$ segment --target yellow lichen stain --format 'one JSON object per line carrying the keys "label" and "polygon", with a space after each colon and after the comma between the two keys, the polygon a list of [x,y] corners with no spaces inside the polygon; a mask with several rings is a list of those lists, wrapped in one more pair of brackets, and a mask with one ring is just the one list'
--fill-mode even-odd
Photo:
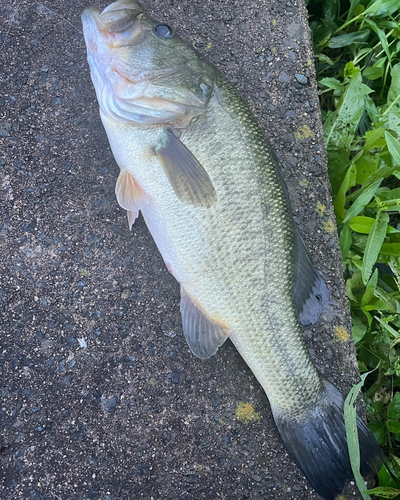
{"label": "yellow lichen stain", "polygon": [[304,178],[304,179],[299,182],[299,185],[304,188],[307,188],[309,186],[309,182],[308,180]]}
{"label": "yellow lichen stain", "polygon": [[149,384],[154,387],[155,386],[158,384],[157,380],[153,378],[150,378],[149,380]]}
{"label": "yellow lichen stain", "polygon": [[336,497],[336,500],[348,500],[346,496],[344,495],[340,495]]}
{"label": "yellow lichen stain", "polygon": [[212,48],[212,44],[213,43],[209,42],[207,43],[205,48],[207,49],[205,50],[210,50]]}
{"label": "yellow lichen stain", "polygon": [[277,51],[276,47],[271,47],[270,49],[272,54],[274,55],[278,52]]}
{"label": "yellow lichen stain", "polygon": [[331,235],[333,235],[335,231],[335,226],[333,221],[330,217],[327,221],[322,222],[321,226],[324,231]]}
{"label": "yellow lichen stain", "polygon": [[309,57],[307,60],[307,65],[309,68],[312,64],[312,61]]}
{"label": "yellow lichen stain", "polygon": [[199,472],[203,471],[204,467],[203,465],[195,463],[194,466],[195,470],[198,472]]}
{"label": "yellow lichen stain", "polygon": [[304,124],[305,125],[300,126],[295,133],[297,140],[301,141],[309,138],[315,136],[315,134],[310,128],[308,125]]}
{"label": "yellow lichen stain", "polygon": [[276,26],[277,22],[276,19],[273,19],[271,23],[272,23],[273,26]]}
{"label": "yellow lichen stain", "polygon": [[259,421],[261,417],[259,413],[255,412],[254,408],[251,403],[239,402],[235,411],[235,415],[236,419],[243,423],[247,424],[251,422],[255,422]]}
{"label": "yellow lichen stain", "polygon": [[343,343],[346,342],[348,342],[350,339],[350,335],[348,331],[345,327],[341,326],[338,326],[334,327],[334,333],[337,340]]}
{"label": "yellow lichen stain", "polygon": [[82,268],[80,270],[80,275],[82,276],[89,277],[90,275],[90,271],[86,269]]}
{"label": "yellow lichen stain", "polygon": [[325,214],[326,210],[326,206],[319,201],[317,201],[316,209],[315,209],[317,213],[320,217],[323,217]]}

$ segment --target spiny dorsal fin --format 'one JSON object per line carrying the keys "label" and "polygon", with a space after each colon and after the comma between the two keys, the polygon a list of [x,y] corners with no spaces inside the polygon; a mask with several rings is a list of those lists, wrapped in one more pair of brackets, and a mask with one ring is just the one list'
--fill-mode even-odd
{"label": "spiny dorsal fin", "polygon": [[329,301],[329,291],[323,278],[314,267],[310,259],[308,251],[301,236],[297,227],[295,227],[296,252],[295,271],[295,276],[293,284],[293,299],[299,318],[301,325],[308,325],[317,322],[320,315],[325,309]]}
{"label": "spiny dorsal fin", "polygon": [[206,171],[197,159],[185,145],[171,131],[167,131],[167,140],[165,144],[155,149],[156,154],[173,189],[176,195],[181,201],[195,206],[210,207],[217,201],[217,194],[210,178]]}
{"label": "spiny dorsal fin", "polygon": [[181,300],[180,307],[182,318],[182,324],[185,337],[192,353],[202,359],[207,359],[216,353],[218,349],[225,341],[228,337],[227,332],[222,326],[217,324],[207,317],[191,299],[181,286]]}

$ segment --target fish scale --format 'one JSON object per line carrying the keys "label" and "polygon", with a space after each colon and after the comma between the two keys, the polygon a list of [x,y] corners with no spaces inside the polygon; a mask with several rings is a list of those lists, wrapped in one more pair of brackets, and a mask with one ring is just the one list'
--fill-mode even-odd
{"label": "fish scale", "polygon": [[[169,25],[161,25],[147,16],[140,4],[133,0],[119,0],[101,12],[94,8],[85,9],[82,19],[93,83],[98,95],[101,117],[115,158],[121,170],[116,187],[117,200],[127,211],[130,226],[140,210],[167,267],[181,285],[181,310],[184,335],[192,352],[201,358],[213,356],[229,336],[267,394],[276,424],[286,446],[316,490],[328,500],[332,500],[352,476],[343,415],[344,397],[315,367],[305,345],[300,324],[314,324],[328,303],[329,294],[324,280],[314,268],[291,214],[287,193],[276,158],[251,112],[227,79],[177,36]],[[383,461],[380,449],[364,422],[357,416],[357,425],[361,450],[361,472],[365,474],[378,469]]]}

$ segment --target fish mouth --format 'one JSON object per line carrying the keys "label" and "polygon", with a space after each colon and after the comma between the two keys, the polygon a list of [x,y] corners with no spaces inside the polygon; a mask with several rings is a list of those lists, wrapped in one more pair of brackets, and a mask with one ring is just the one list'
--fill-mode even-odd
{"label": "fish mouth", "polygon": [[143,32],[143,27],[140,21],[144,14],[144,8],[137,2],[124,0],[120,0],[109,5],[101,13],[97,8],[93,7],[86,8],[81,17],[86,39],[95,38],[96,40],[100,37],[108,46],[111,49],[134,44],[141,36]]}
{"label": "fish mouth", "polygon": [[[83,28],[84,36],[87,48],[89,65],[91,69],[92,75],[97,81],[99,77],[106,78],[107,68],[111,68],[115,70],[113,62],[113,49],[117,49],[124,46],[133,45],[139,40],[142,35],[143,31],[141,20],[144,14],[144,10],[138,2],[126,0],[119,0],[109,5],[102,11],[94,7],[89,7],[84,10],[81,17]],[[122,67],[116,72],[127,82],[132,83],[136,83],[138,79],[126,76]],[[142,73],[139,69],[138,74]]]}

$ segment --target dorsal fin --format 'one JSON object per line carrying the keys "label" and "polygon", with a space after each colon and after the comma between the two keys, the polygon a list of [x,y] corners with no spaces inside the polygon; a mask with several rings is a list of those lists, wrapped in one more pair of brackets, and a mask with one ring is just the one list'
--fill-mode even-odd
{"label": "dorsal fin", "polygon": [[295,277],[293,283],[293,299],[299,318],[301,325],[308,325],[317,322],[320,315],[325,309],[329,301],[329,291],[323,278],[315,268],[312,263],[307,249],[297,227],[295,226],[296,257],[295,262]]}
{"label": "dorsal fin", "polygon": [[182,286],[181,288],[181,302],[180,307],[182,318],[182,324],[185,337],[189,346],[193,354],[203,359],[207,359],[216,353],[218,349],[225,341],[228,337],[226,329],[222,326],[211,320],[192,300],[186,293]]}

